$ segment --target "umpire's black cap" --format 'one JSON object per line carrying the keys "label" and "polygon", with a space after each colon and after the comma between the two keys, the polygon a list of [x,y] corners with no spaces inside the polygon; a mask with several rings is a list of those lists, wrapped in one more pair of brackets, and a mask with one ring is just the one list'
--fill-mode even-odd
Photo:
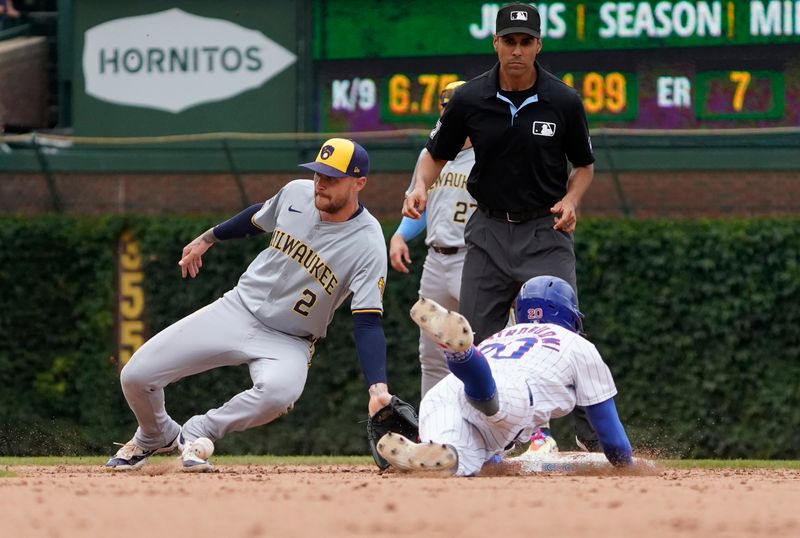
{"label": "umpire's black cap", "polygon": [[517,3],[504,6],[498,11],[496,21],[496,36],[503,36],[514,33],[522,33],[530,35],[537,38],[541,36],[540,26],[541,24],[539,11],[536,8],[528,4]]}

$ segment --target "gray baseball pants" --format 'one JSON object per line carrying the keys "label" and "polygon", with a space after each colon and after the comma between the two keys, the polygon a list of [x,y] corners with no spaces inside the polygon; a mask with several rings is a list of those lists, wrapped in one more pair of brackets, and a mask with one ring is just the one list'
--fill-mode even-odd
{"label": "gray baseball pants", "polygon": [[572,235],[553,229],[554,219],[551,215],[520,223],[511,223],[490,218],[479,209],[473,213],[465,228],[465,237],[467,249],[462,276],[460,295],[460,313],[466,317],[475,332],[476,344],[506,327],[509,309],[521,287],[529,278],[542,275],[550,275],[562,278],[576,290],[576,265]]}
{"label": "gray baseball pants", "polygon": [[[147,341],[132,357],[121,372],[121,383],[124,395],[139,424],[134,439],[139,447],[149,450],[168,446],[181,431],[188,442],[202,436],[216,441],[230,432],[241,431],[268,423],[286,413],[300,396],[304,388],[312,347],[309,340],[279,332],[265,326],[251,314],[239,298],[237,291],[232,289],[221,298],[168,327]],[[232,366],[246,364],[249,368],[253,386],[235,396],[221,406],[190,418],[182,427],[168,415],[165,406],[164,387],[185,377],[223,366]],[[197,406],[204,406],[213,401],[216,395],[211,393]]]}
{"label": "gray baseball pants", "polygon": [[[449,255],[438,253],[431,248],[428,252],[424,262],[419,291],[419,296],[434,300],[448,310],[458,311],[462,269],[466,251],[465,247],[455,254]],[[419,354],[421,366],[421,398],[425,395],[433,386],[450,373],[441,347],[432,340],[424,331],[420,330]]]}

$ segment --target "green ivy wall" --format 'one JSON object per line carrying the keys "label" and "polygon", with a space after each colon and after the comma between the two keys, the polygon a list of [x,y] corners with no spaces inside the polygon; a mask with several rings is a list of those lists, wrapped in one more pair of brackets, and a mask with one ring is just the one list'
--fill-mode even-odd
{"label": "green ivy wall", "polygon": [[[584,219],[580,223],[576,243],[581,304],[587,332],[611,367],[619,390],[617,405],[634,446],[641,451],[676,457],[761,458],[800,458],[800,220],[658,221]],[[230,290],[253,256],[265,245],[265,237],[220,244],[207,254],[201,277],[183,282],[176,263],[183,245],[221,217],[206,217],[0,218],[0,455],[63,454],[109,454],[115,449],[111,443],[128,441],[136,425],[119,388],[115,357],[116,243],[123,229],[130,229],[141,244],[145,278],[145,319],[150,335]],[[367,454],[364,426],[367,399],[352,341],[350,317],[343,306],[326,340],[319,343],[305,392],[292,413],[267,426],[231,436],[217,443],[219,452],[293,454]],[[385,298],[385,328],[388,344],[390,390],[418,404],[417,330],[406,314],[415,297],[425,248],[419,239],[412,244],[413,274],[390,273]],[[250,384],[246,367],[220,369],[184,380],[167,389],[168,409],[179,422],[221,403]],[[571,422],[564,418],[553,425],[563,449],[571,447]],[[396,223],[386,224],[387,237]]]}

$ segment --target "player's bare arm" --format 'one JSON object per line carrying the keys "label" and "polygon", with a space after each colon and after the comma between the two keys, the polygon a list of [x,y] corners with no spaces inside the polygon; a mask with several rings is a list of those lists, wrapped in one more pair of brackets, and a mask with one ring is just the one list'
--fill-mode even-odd
{"label": "player's bare arm", "polygon": [[184,247],[182,253],[182,257],[179,263],[182,274],[182,278],[186,278],[188,273],[194,279],[202,266],[202,256],[217,240],[212,227]]}
{"label": "player's bare arm", "polygon": [[378,411],[391,402],[392,395],[388,392],[388,385],[385,383],[375,383],[369,387],[368,391],[369,393],[369,399],[368,410],[370,417]]}
{"label": "player's bare arm", "polygon": [[391,266],[396,270],[403,273],[409,273],[409,269],[405,264],[411,264],[410,252],[407,244],[403,237],[399,234],[394,234],[390,240],[389,249],[389,257]]}
{"label": "player's bare arm", "polygon": [[417,164],[416,175],[416,182],[412,191],[406,197],[404,201],[402,213],[404,216],[415,219],[419,218],[421,213],[425,208],[427,201],[427,194],[428,190],[434,182],[447,162],[446,160],[434,159],[428,152],[424,152],[421,156]]}
{"label": "player's bare arm", "polygon": [[577,222],[577,208],[583,196],[588,189],[593,178],[594,168],[594,164],[581,167],[575,167],[570,177],[566,195],[552,207],[550,211],[555,215],[554,222],[554,229],[558,230],[562,230],[568,233],[574,232]]}

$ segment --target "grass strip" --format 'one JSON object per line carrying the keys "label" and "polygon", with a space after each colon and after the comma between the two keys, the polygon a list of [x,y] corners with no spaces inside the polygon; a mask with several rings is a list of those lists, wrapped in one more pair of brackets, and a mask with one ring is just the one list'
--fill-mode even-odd
{"label": "grass strip", "polygon": [[[211,459],[215,464],[232,465],[360,465],[374,464],[372,458],[368,456],[287,456],[261,455],[214,455]],[[32,456],[30,457],[0,457],[0,465],[12,466],[17,465],[78,465],[103,466],[108,460],[108,456]],[[153,463],[163,462],[177,457],[177,452],[174,456],[154,456],[148,460]]]}
{"label": "grass strip", "polygon": [[[211,460],[216,464],[221,465],[374,465],[370,456],[286,456],[264,455],[214,455]],[[800,470],[800,460],[680,460],[667,459],[656,461],[665,468],[687,469],[781,469]],[[0,457],[0,466],[37,465],[49,466],[68,465],[102,466],[108,461],[108,456],[36,456],[34,457]],[[150,458],[151,463],[165,462],[178,456],[161,456]],[[0,470],[1,474],[14,472]]]}

